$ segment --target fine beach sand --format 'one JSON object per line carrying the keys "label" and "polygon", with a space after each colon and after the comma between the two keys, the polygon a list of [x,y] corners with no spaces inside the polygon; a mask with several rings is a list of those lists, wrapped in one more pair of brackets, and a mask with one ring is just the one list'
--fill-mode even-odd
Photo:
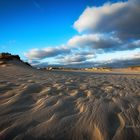
{"label": "fine beach sand", "polygon": [[15,61],[13,60],[8,64],[1,63],[0,70],[0,140],[139,140],[140,138],[140,74],[118,74],[112,73],[108,74],[102,73],[76,72],[53,71],[37,70],[20,62]]}

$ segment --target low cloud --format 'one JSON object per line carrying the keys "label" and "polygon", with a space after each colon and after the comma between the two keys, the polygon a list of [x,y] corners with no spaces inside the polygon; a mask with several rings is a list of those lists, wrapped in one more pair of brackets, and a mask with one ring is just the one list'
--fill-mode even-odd
{"label": "low cloud", "polygon": [[78,51],[80,52],[73,53],[69,55],[56,58],[57,60],[57,62],[62,63],[66,65],[67,64],[77,64],[87,61],[96,57],[94,53],[95,52],[89,51],[82,51],[84,52],[80,51],[82,52]]}
{"label": "low cloud", "polygon": [[88,48],[97,50],[98,49],[107,50],[105,49],[115,50],[119,49],[119,47],[117,47],[122,45],[121,39],[120,41],[118,38],[116,38],[104,35],[98,34],[83,34],[85,35],[81,35],[75,36],[68,41],[68,45],[71,46],[84,48],[86,47]]}
{"label": "low cloud", "polygon": [[74,63],[69,64],[65,65],[65,67],[69,67],[80,68],[90,67],[88,68],[93,67],[107,67],[120,68],[132,66],[140,65],[140,53],[134,53],[136,54],[132,54],[129,56],[125,56],[121,58],[112,59],[108,60],[96,61],[95,60],[89,61],[85,61]]}
{"label": "low cloud", "polygon": [[89,60],[85,55],[85,57],[78,55],[80,56],[73,55],[75,56],[60,57],[56,59],[59,61],[61,62],[58,64],[49,64],[46,62],[42,62],[38,63],[35,65],[33,66],[39,67],[43,67],[41,68],[45,67],[50,66],[56,67],[54,66],[59,67],[82,68],[88,67],[86,68],[95,67],[110,67],[119,68],[133,66],[140,65],[140,51],[139,53],[135,53],[130,55],[131,56],[125,56],[121,58],[112,59],[108,60],[97,61],[93,58],[95,58],[95,56],[91,57],[94,59]]}
{"label": "low cloud", "polygon": [[66,56],[65,59],[64,57],[62,61],[61,59],[61,62],[69,64],[73,63],[77,63],[81,62],[86,61],[86,57],[78,55],[79,56],[74,56],[76,55],[72,56]]}
{"label": "low cloud", "polygon": [[102,50],[102,52],[107,52],[120,51],[129,50],[133,50],[140,47],[140,40],[128,41],[120,40],[119,38],[108,35],[98,34],[85,34],[83,35],[78,35],[73,37],[68,41],[68,45],[72,47],[79,48],[79,47],[83,49],[85,48],[94,49],[94,52],[95,50],[97,54],[98,52],[98,50]]}
{"label": "low cloud", "polygon": [[96,34],[86,34],[88,35],[85,34],[83,35],[78,35],[71,38],[68,42],[68,44],[69,46],[80,47],[90,46],[94,44],[92,43],[98,42],[100,40],[101,36],[102,35]]}
{"label": "low cloud", "polygon": [[140,58],[134,58],[132,59],[119,60],[115,60],[111,62],[108,62],[106,63],[100,65],[106,67],[110,67],[123,68],[123,67],[126,68],[124,67],[135,66],[140,65]]}
{"label": "low cloud", "polygon": [[64,55],[69,54],[71,50],[63,46],[59,46],[61,47],[56,47],[52,48],[54,47],[50,48],[38,49],[33,49],[25,53],[25,55],[27,58],[32,60],[33,59],[43,59],[51,57],[55,57],[59,55]]}
{"label": "low cloud", "polygon": [[41,63],[39,62],[41,61],[33,60],[28,60],[28,64],[29,63],[33,66],[35,66]]}

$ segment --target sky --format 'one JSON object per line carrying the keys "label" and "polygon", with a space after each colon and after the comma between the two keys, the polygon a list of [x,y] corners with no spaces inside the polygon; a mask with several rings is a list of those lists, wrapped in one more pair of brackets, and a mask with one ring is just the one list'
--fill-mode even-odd
{"label": "sky", "polygon": [[0,0],[0,52],[8,52],[14,54],[18,54],[22,60],[27,61],[34,66],[45,67],[52,65],[54,66],[79,67],[109,66],[114,67],[125,67],[131,65],[140,65],[140,1],[138,0],[91,0]]}

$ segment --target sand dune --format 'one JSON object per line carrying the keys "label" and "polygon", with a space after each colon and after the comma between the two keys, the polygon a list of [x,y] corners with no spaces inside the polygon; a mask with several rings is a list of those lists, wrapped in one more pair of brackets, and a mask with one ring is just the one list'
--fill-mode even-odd
{"label": "sand dune", "polygon": [[12,61],[4,66],[0,66],[0,140],[139,140],[140,138],[140,75],[118,74],[99,74],[79,72],[46,71],[38,70],[32,68],[24,65],[22,63],[18,64]]}

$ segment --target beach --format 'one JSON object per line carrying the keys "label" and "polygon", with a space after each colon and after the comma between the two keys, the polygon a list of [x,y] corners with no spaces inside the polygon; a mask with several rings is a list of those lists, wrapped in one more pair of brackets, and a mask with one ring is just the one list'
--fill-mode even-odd
{"label": "beach", "polygon": [[21,62],[15,63],[15,62],[0,67],[0,140],[133,140],[140,140],[140,74],[118,73],[99,73],[67,71],[52,71],[38,70],[29,66],[27,66]]}

